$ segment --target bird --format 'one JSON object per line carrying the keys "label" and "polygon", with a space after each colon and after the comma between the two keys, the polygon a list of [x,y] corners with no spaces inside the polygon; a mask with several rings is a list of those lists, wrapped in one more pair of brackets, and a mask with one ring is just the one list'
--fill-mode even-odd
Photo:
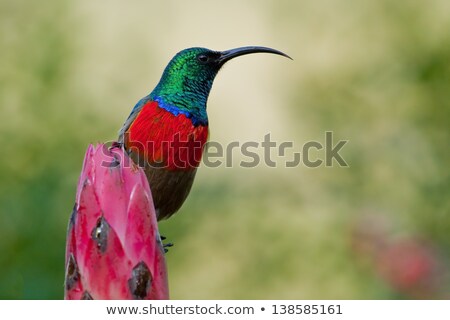
{"label": "bird", "polygon": [[154,90],[137,102],[119,132],[118,144],[126,151],[134,162],[144,170],[149,183],[158,221],[169,218],[178,211],[189,195],[208,138],[209,132],[207,109],[207,100],[216,76],[225,63],[234,58],[252,53],[267,53],[279,55],[292,59],[287,54],[272,48],[257,46],[247,46],[224,51],[216,51],[200,47],[187,48],[179,52],[170,60]]}

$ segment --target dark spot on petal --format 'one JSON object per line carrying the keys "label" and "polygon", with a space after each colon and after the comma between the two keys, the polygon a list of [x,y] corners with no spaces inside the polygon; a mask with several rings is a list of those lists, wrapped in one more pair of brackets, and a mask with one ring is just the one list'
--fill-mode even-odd
{"label": "dark spot on petal", "polygon": [[77,206],[78,206],[76,202],[75,202],[69,221],[69,228],[71,228],[75,223],[75,221],[76,215],[78,211],[77,210]]}
{"label": "dark spot on petal", "polygon": [[132,277],[128,280],[129,288],[131,292],[134,299],[144,299],[148,294],[151,287],[152,280],[152,276],[146,264],[142,261],[133,268],[132,273]]}
{"label": "dark spot on petal", "polygon": [[79,279],[79,273],[77,264],[75,259],[72,253],[69,256],[68,263],[66,269],[66,275],[65,284],[66,290],[71,290],[78,281]]}
{"label": "dark spot on petal", "polygon": [[92,238],[97,244],[98,249],[103,253],[106,251],[107,247],[107,240],[109,232],[110,227],[106,220],[105,220],[103,216],[98,219],[96,226],[93,229],[91,235]]}
{"label": "dark spot on petal", "polygon": [[92,296],[90,295],[88,291],[84,291],[81,297],[81,300],[94,300]]}
{"label": "dark spot on petal", "polygon": [[75,203],[70,217],[69,220],[66,237],[67,239],[67,241],[69,241],[70,233],[73,228],[73,227],[75,223],[76,215],[78,211],[77,210],[77,203]]}

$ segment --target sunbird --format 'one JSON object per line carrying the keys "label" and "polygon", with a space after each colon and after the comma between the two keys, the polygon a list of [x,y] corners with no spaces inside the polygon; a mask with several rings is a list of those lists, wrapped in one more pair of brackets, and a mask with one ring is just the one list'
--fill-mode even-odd
{"label": "sunbird", "polygon": [[227,61],[240,56],[255,53],[269,53],[291,58],[283,52],[270,48],[258,46],[247,46],[224,51],[214,51],[209,49],[197,47],[182,50],[174,56],[165,69],[159,82],[152,92],[140,100],[135,106],[119,132],[119,137],[118,141],[128,153],[135,163],[143,168],[149,183],[158,220],[166,219],[178,211],[186,199],[191,189],[208,137],[209,132],[207,110],[207,100],[215,78],[221,68]]}

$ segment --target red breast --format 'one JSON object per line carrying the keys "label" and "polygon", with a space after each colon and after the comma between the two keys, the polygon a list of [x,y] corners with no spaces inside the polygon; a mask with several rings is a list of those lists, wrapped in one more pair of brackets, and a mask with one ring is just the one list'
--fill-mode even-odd
{"label": "red breast", "polygon": [[183,114],[175,115],[158,106],[158,102],[150,101],[144,105],[127,131],[124,138],[125,147],[132,152],[136,152],[145,159],[148,163],[157,165],[159,167],[163,166],[169,170],[188,170],[197,168],[201,160],[203,149],[208,137],[208,127],[201,125],[194,126],[191,120]]}

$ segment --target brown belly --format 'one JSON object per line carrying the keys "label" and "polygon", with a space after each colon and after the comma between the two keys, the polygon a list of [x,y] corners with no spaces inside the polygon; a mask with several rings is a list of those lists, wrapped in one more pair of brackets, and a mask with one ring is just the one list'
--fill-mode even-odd
{"label": "brown belly", "polygon": [[158,221],[169,218],[173,214],[178,211],[186,199],[190,191],[196,174],[197,168],[195,168],[188,170],[170,170],[153,165],[153,166],[150,165],[145,161],[137,157],[135,153],[131,152],[130,156],[135,163],[139,163],[139,167],[143,168],[148,180],[152,195]]}
{"label": "brown belly", "polygon": [[187,170],[169,170],[162,168],[157,168],[146,166],[144,170],[148,179],[153,198],[158,220],[166,219],[179,210],[186,199],[191,189],[196,173],[196,169]]}

